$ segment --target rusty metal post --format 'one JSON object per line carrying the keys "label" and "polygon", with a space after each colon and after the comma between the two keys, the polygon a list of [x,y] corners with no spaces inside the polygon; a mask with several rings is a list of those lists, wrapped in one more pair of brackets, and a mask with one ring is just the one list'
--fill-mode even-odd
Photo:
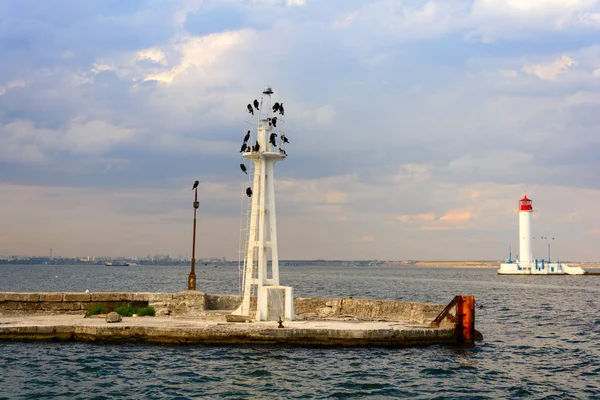
{"label": "rusty metal post", "polygon": [[188,290],[196,290],[196,285],[195,262],[195,254],[196,232],[196,211],[199,207],[199,203],[197,199],[197,187],[193,190],[195,190],[195,194],[193,206],[194,210],[193,223],[193,233],[191,267],[191,271],[188,277]]}
{"label": "rusty metal post", "polygon": [[457,341],[461,344],[474,344],[475,334],[475,305],[474,296],[458,296],[458,299],[456,307],[456,315],[457,319],[456,326]]}
{"label": "rusty metal post", "polygon": [[[476,338],[475,321],[475,301],[474,296],[455,296],[454,298],[430,324],[429,327],[434,328],[438,328],[443,320],[447,320],[454,324],[457,344],[464,344],[473,345]],[[454,318],[450,312],[455,307],[455,316]],[[480,340],[482,335],[478,332],[477,332]]]}

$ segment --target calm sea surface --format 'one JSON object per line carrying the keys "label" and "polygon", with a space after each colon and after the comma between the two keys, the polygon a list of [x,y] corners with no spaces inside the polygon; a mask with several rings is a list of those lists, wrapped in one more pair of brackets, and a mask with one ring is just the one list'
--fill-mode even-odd
{"label": "calm sea surface", "polygon": [[[356,267],[349,264],[344,266],[317,265],[280,268],[282,284],[294,286],[297,296],[339,297],[347,296],[447,303],[457,294],[474,294],[481,309],[477,309],[477,328],[485,338],[473,348],[463,349],[438,346],[395,350],[373,349],[346,349],[330,350],[277,347],[236,347],[109,345],[60,343],[0,343],[0,398],[208,398],[408,398],[421,399],[471,398],[600,399],[600,276],[557,276],[535,277],[499,276],[491,269]],[[88,266],[0,266],[0,291],[145,291],[172,292],[186,289],[189,266],[142,266],[120,267]],[[198,268],[198,289],[211,293],[238,293],[238,272],[236,267],[216,267],[212,264]]]}

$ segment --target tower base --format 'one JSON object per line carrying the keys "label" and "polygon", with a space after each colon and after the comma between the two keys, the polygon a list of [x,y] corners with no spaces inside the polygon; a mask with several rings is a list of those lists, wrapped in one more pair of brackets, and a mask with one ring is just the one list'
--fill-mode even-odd
{"label": "tower base", "polygon": [[285,286],[258,286],[257,301],[256,321],[277,321],[281,318],[283,320],[294,320],[293,287]]}
{"label": "tower base", "polygon": [[238,322],[254,320],[255,321],[276,321],[283,320],[292,321],[295,319],[293,287],[283,286],[268,285],[257,287],[257,297],[250,299],[250,297],[245,305],[244,300],[236,310],[231,313],[231,316],[235,316],[239,321]]}
{"label": "tower base", "polygon": [[574,267],[561,263],[545,263],[544,260],[535,260],[535,262],[526,264],[524,263],[504,263],[500,264],[500,268],[498,270],[498,274],[509,275],[585,275],[585,270],[580,267]]}

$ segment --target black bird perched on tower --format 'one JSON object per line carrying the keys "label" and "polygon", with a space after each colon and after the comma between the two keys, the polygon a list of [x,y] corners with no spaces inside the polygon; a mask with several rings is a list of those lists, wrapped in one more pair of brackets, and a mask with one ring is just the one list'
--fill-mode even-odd
{"label": "black bird perched on tower", "polygon": [[272,108],[273,110],[273,112],[277,112],[279,110],[280,106],[281,105],[277,102],[275,102]]}
{"label": "black bird perched on tower", "polygon": [[246,143],[244,142],[241,147],[240,152],[241,153],[245,151],[248,147]]}
{"label": "black bird perched on tower", "polygon": [[276,146],[276,142],[275,139],[277,136],[277,134],[276,133],[272,133],[270,136],[269,141],[273,146]]}
{"label": "black bird perched on tower", "polygon": [[253,115],[254,113],[253,109],[251,104],[249,104],[247,105],[248,111],[249,113]]}
{"label": "black bird perched on tower", "polygon": [[277,119],[277,117],[273,117],[271,120],[273,127],[276,127]]}
{"label": "black bird perched on tower", "polygon": [[199,183],[200,182],[196,180],[193,185],[192,190],[196,189],[198,187]]}
{"label": "black bird perched on tower", "polygon": [[284,109],[283,104],[282,102],[279,106],[279,111],[281,115],[284,115]]}
{"label": "black bird perched on tower", "polygon": [[254,104],[254,108],[258,111],[259,107],[259,103],[257,99],[255,99],[253,103]]}
{"label": "black bird perched on tower", "polygon": [[246,135],[244,137],[244,143],[246,143],[249,139],[251,131],[249,130],[248,130]]}
{"label": "black bird perched on tower", "polygon": [[281,153],[287,157],[287,152],[286,154],[285,150],[280,148],[279,150],[280,152]]}
{"label": "black bird perched on tower", "polygon": [[244,164],[242,164],[244,163],[240,164],[240,167],[242,171],[246,174],[247,174],[247,170]]}
{"label": "black bird perched on tower", "polygon": [[289,141],[285,135],[283,133],[281,136],[281,140],[285,143],[289,143]]}
{"label": "black bird perched on tower", "polygon": [[260,149],[260,145],[257,139],[255,146],[254,144],[253,149],[254,152],[258,152]]}
{"label": "black bird perched on tower", "polygon": [[252,190],[249,186],[246,190],[246,193],[248,197],[251,197],[253,192],[252,191]]}

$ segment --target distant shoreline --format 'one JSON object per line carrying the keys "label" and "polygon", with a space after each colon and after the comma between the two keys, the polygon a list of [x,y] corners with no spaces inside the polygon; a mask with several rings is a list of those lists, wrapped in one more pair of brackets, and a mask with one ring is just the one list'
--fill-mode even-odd
{"label": "distant shoreline", "polygon": [[[501,261],[391,261],[388,265],[399,266],[423,267],[428,268],[499,268]],[[583,268],[594,269],[600,268],[600,262],[575,262],[563,261],[561,262],[573,266],[578,266]]]}
{"label": "distant shoreline", "polygon": [[499,268],[500,262],[498,261],[413,261],[409,262],[403,261],[396,262],[390,262],[391,265],[398,266],[424,267],[445,268]]}
{"label": "distant shoreline", "polygon": [[[278,260],[281,266],[289,267],[307,265],[345,265],[349,264],[362,267],[374,267],[378,266],[397,267],[447,268],[498,269],[504,261],[496,260],[458,261],[432,261],[410,260],[327,260],[319,259],[317,260]],[[83,262],[79,260],[70,259],[50,260],[41,262],[35,259],[12,260],[0,259],[0,266],[5,265],[28,265],[37,266],[70,265],[105,267],[105,262]],[[152,262],[148,261],[136,260],[134,265],[139,267],[148,266],[189,266],[190,261],[156,261]],[[216,265],[221,266],[238,266],[239,262],[231,260],[224,261],[210,260],[198,260],[196,264],[197,268],[202,268],[206,265],[210,265],[211,268]],[[563,263],[588,269],[596,270],[600,268],[600,262],[592,262],[560,261]]]}

